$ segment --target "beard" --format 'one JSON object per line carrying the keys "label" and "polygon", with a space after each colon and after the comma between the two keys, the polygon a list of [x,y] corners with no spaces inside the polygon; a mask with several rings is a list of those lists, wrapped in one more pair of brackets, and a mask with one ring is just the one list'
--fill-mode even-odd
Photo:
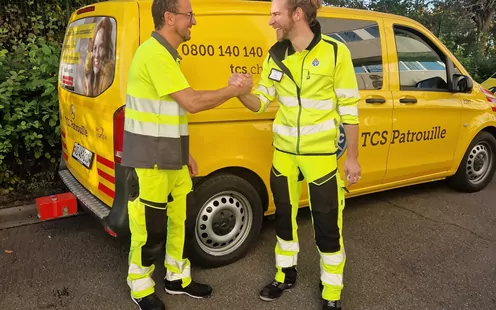
{"label": "beard", "polygon": [[290,20],[289,24],[285,26],[281,26],[279,31],[277,31],[277,40],[280,42],[285,40],[289,40],[289,34],[292,30],[294,26],[294,21]]}
{"label": "beard", "polygon": [[183,42],[186,42],[190,40],[191,38],[191,34],[190,29],[187,28],[181,31],[180,29],[176,28],[175,31],[177,35],[181,38]]}

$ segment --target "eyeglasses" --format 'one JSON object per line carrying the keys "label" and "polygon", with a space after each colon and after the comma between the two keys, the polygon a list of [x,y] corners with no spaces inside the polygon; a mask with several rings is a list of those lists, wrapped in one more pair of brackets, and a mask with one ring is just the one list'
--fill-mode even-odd
{"label": "eyeglasses", "polygon": [[177,15],[184,15],[190,18],[188,19],[191,21],[193,17],[194,16],[196,15],[192,12],[183,13],[181,12],[170,12]]}

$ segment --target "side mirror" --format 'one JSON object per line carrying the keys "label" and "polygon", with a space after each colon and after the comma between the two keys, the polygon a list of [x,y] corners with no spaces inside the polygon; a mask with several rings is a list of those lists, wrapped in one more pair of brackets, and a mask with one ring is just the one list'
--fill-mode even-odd
{"label": "side mirror", "polygon": [[452,88],[454,92],[470,93],[472,91],[473,87],[473,81],[468,76],[459,74],[454,74],[452,80]]}

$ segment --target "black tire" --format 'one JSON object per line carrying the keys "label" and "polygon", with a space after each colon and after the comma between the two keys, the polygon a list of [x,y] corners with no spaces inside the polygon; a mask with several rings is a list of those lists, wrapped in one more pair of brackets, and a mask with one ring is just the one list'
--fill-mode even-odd
{"label": "black tire", "polygon": [[[496,138],[490,133],[482,130],[473,140],[467,149],[465,154],[456,173],[452,177],[448,178],[448,183],[450,187],[458,191],[468,193],[480,191],[486,187],[492,179],[496,168],[495,158],[496,154]],[[481,172],[482,176],[474,179],[474,177]],[[478,169],[481,162],[483,163],[482,168]],[[485,164],[487,164],[487,170],[485,165]]]}
{"label": "black tire", "polygon": [[[260,233],[263,219],[263,212],[261,199],[255,188],[244,179],[232,174],[220,174],[207,177],[198,186],[189,197],[187,217],[187,237],[188,255],[192,263],[207,268],[213,268],[228,265],[242,258],[247,252]],[[223,237],[230,240],[216,241]],[[248,225],[251,217],[251,226]],[[197,234],[197,230],[203,232]],[[213,248],[214,244],[218,248]],[[206,243],[211,240],[210,244]]]}

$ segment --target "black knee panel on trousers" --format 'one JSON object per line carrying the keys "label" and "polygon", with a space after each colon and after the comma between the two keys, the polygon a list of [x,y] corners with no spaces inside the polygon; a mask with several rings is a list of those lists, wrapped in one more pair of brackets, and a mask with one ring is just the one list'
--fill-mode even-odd
{"label": "black knee panel on trousers", "polygon": [[273,165],[272,167],[270,177],[270,184],[274,199],[274,203],[276,207],[275,213],[276,217],[276,235],[285,240],[292,240],[292,210],[288,185],[288,178],[280,173]]}
{"label": "black knee panel on trousers", "polygon": [[128,170],[128,175],[126,181],[126,187],[128,196],[128,200],[132,202],[136,200],[139,196],[139,183],[138,176],[135,169],[133,168],[127,168]]}
{"label": "black knee panel on trousers", "polygon": [[310,201],[312,209],[312,214],[314,222],[314,226],[316,243],[320,251],[326,253],[340,251],[340,246],[339,242],[340,236],[338,224],[339,205],[338,196],[338,186],[336,177],[337,171],[335,170],[323,177],[309,183]]}
{"label": "black knee panel on trousers", "polygon": [[145,206],[145,219],[146,223],[147,239],[145,245],[142,246],[142,266],[150,266],[156,259],[161,250],[164,246],[166,233],[167,219],[166,213],[166,209],[159,209]]}
{"label": "black knee panel on trousers", "polygon": [[295,266],[291,266],[293,267],[282,268],[282,271],[285,275],[285,283],[293,283],[296,281],[297,277],[297,271]]}

